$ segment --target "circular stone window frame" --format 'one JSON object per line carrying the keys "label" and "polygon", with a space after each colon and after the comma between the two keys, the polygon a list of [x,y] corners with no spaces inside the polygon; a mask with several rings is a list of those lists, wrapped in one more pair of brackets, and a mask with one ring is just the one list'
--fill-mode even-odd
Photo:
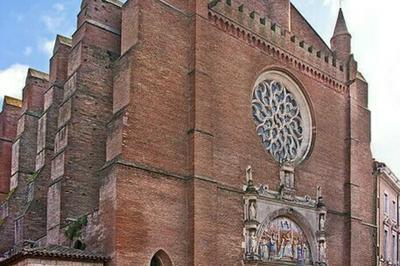
{"label": "circular stone window frame", "polygon": [[[304,162],[310,155],[313,147],[314,146],[315,134],[314,118],[312,110],[312,106],[309,100],[308,96],[305,92],[301,83],[294,77],[288,74],[286,71],[278,69],[271,69],[263,72],[258,76],[251,91],[250,102],[252,102],[255,89],[256,89],[261,82],[268,80],[279,82],[283,84],[287,89],[294,97],[300,109],[300,112],[303,124],[303,141],[300,150],[299,155],[295,160],[291,161],[294,167]],[[264,151],[268,153],[269,157],[270,155],[274,161],[279,163],[274,157],[269,150],[268,150],[262,145]],[[250,109],[251,119],[254,121],[252,106],[251,103]],[[260,140],[260,134],[259,136],[256,131],[257,136]],[[262,144],[264,143],[261,141],[259,142]]]}

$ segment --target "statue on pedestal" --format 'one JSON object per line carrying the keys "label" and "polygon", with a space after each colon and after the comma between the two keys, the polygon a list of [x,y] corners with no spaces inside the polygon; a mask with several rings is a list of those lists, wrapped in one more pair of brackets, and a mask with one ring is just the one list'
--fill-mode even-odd
{"label": "statue on pedestal", "polygon": [[323,214],[322,212],[319,216],[319,230],[321,231],[325,231],[325,223],[326,221],[324,212]]}
{"label": "statue on pedestal", "polygon": [[250,238],[250,251],[253,255],[256,254],[257,254],[257,240],[256,233],[254,232],[252,232]]}
{"label": "statue on pedestal", "polygon": [[319,242],[319,260],[321,263],[325,263],[326,261],[326,257],[325,242],[321,242],[323,241]]}
{"label": "statue on pedestal", "polygon": [[249,165],[246,169],[246,183],[250,183],[248,182],[253,181],[252,172],[253,174],[252,167]]}
{"label": "statue on pedestal", "polygon": [[255,203],[254,201],[251,201],[249,207],[249,220],[253,220],[252,221],[256,220],[257,216],[257,212],[256,208]]}

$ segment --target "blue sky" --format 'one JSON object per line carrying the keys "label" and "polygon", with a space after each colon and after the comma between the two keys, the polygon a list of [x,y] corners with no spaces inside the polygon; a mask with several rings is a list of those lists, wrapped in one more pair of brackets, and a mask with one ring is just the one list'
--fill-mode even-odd
{"label": "blue sky", "polygon": [[[359,64],[359,68],[369,82],[370,87],[369,96],[370,100],[369,105],[372,112],[372,148],[375,159],[386,162],[400,177],[400,159],[397,154],[400,147],[400,120],[396,114],[400,90],[397,79],[400,73],[400,37],[397,33],[398,17],[397,13],[400,8],[400,0],[381,0],[378,5],[376,1],[368,0],[343,0],[343,7],[349,30],[353,36],[353,51]],[[26,73],[28,66],[47,72],[49,59],[51,54],[56,34],[71,36],[75,28],[77,15],[79,11],[81,0],[36,0],[0,1],[0,30],[1,34],[0,51],[0,100],[5,95],[20,97]],[[339,0],[291,0],[324,39],[328,43],[333,30],[339,6]]]}
{"label": "blue sky", "polygon": [[79,10],[80,0],[55,1],[45,0],[19,0],[17,1],[0,1],[0,28],[3,40],[0,45],[0,69],[6,68],[15,63],[26,64],[44,70],[48,69],[48,64],[50,45],[54,39],[57,33],[68,35],[73,33],[76,23],[76,15]]}
{"label": "blue sky", "polygon": [[7,95],[21,98],[21,93],[28,66],[48,73],[50,55],[51,55],[56,35],[61,34],[67,36],[71,36],[76,26],[76,15],[78,14],[80,6],[80,0],[66,0],[62,1],[50,0],[19,0],[17,1],[0,1],[0,30],[1,34],[0,51],[0,108],[2,104],[3,96]]}

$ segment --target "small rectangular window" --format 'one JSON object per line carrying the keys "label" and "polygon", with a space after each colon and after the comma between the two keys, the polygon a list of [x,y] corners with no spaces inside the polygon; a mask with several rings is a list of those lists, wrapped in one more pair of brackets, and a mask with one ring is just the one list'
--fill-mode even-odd
{"label": "small rectangular window", "polygon": [[384,232],[383,248],[383,254],[385,261],[387,257],[387,237],[388,233],[386,229]]}
{"label": "small rectangular window", "polygon": [[396,249],[396,236],[394,235],[392,235],[392,255],[393,263],[396,263],[397,259],[396,252],[397,254]]}
{"label": "small rectangular window", "polygon": [[384,212],[387,213],[388,213],[388,196],[385,192],[384,197]]}

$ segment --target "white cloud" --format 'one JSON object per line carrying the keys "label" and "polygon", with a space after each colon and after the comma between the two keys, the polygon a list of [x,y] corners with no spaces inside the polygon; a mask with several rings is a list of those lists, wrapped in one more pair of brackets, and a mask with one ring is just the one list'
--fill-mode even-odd
{"label": "white cloud", "polygon": [[64,28],[67,23],[67,18],[65,12],[65,8],[63,4],[59,3],[55,3],[49,13],[41,16],[41,20],[44,24],[49,32],[55,34],[57,33]]}
{"label": "white cloud", "polygon": [[65,17],[64,16],[48,15],[43,15],[41,18],[42,21],[45,25],[47,29],[50,33],[57,33],[62,26],[65,21]]}
{"label": "white cloud", "polygon": [[25,47],[23,54],[26,56],[30,56],[32,53],[32,47],[30,46],[26,46],[28,47]]}
{"label": "white cloud", "polygon": [[24,86],[27,73],[28,67],[27,65],[18,64],[14,64],[5,69],[0,69],[0,96],[1,100],[5,95],[20,98],[22,97],[22,90]]}
{"label": "white cloud", "polygon": [[[71,26],[67,18],[64,5],[60,3],[56,3],[52,5],[52,8],[48,14],[43,14],[40,18],[49,33],[53,36],[62,32],[65,32],[66,26],[70,27]],[[55,41],[47,38],[39,38],[38,43],[38,50],[50,57],[52,56]],[[73,30],[68,30],[71,31]]]}
{"label": "white cloud", "polygon": [[38,45],[38,49],[49,57],[51,57],[53,53],[54,43],[55,45],[55,40],[51,40],[43,38],[39,40]]}
{"label": "white cloud", "polygon": [[53,6],[53,8],[56,12],[60,13],[60,12],[64,11],[65,8],[63,4],[59,3],[55,3]]}

